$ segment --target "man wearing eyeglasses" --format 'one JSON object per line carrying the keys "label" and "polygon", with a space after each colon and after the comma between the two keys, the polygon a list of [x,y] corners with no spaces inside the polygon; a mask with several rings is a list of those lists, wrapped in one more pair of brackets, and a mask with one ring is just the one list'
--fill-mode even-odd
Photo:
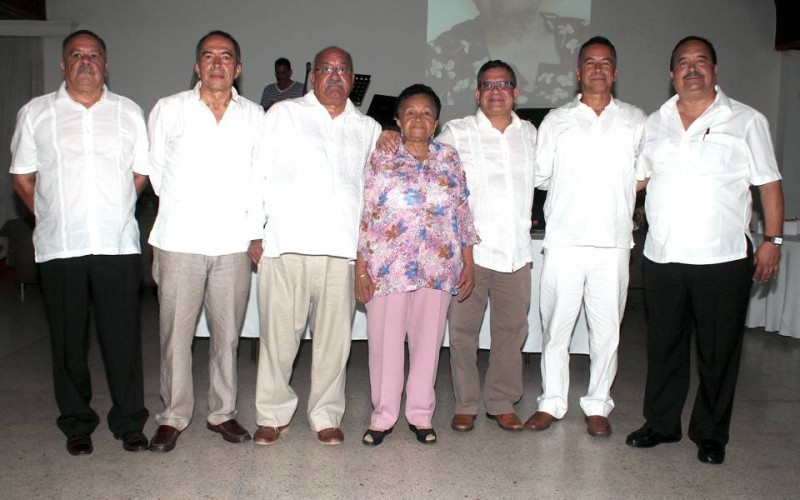
{"label": "man wearing eyeglasses", "polygon": [[316,55],[311,80],[314,90],[301,98],[278,102],[270,108],[263,121],[254,162],[256,177],[251,184],[251,239],[249,255],[258,266],[258,298],[260,318],[260,352],[256,392],[257,429],[253,441],[261,446],[274,444],[290,423],[298,404],[297,395],[289,384],[294,360],[307,324],[313,333],[313,357],[308,412],[309,423],[323,445],[342,444],[344,436],[340,428],[345,408],[345,371],[350,349],[351,327],[355,304],[353,262],[356,257],[357,235],[363,199],[363,172],[380,131],[378,123],[359,112],[348,98],[354,81],[352,59],[349,53],[338,47],[327,47]]}
{"label": "man wearing eyeglasses", "polygon": [[574,326],[583,303],[589,325],[590,373],[588,392],[579,400],[586,417],[588,434],[598,437],[611,435],[611,427],[607,417],[615,406],[609,391],[616,375],[619,329],[626,303],[633,224],[632,219],[636,185],[634,165],[646,117],[642,110],[613,98],[612,89],[617,76],[615,47],[604,37],[593,37],[581,46],[575,73],[582,90],[573,101],[550,112],[540,126],[536,147],[536,186],[549,190],[544,209],[548,229],[543,243],[544,258],[540,291],[540,309],[543,325],[543,340],[541,364],[542,393],[538,398],[538,409],[524,426],[530,430],[543,431],[567,412],[569,380],[569,347]]}
{"label": "man wearing eyeglasses", "polygon": [[475,97],[480,107],[474,115],[448,122],[437,139],[456,147],[468,180],[470,195],[469,202],[481,242],[473,247],[475,263],[475,286],[471,295],[462,302],[452,300],[449,313],[450,355],[451,371],[456,404],[451,427],[458,432],[472,431],[480,406],[480,380],[477,362],[480,329],[487,302],[491,302],[490,330],[491,344],[488,367],[484,383],[484,404],[487,416],[505,430],[519,431],[524,428],[513,407],[523,396],[522,346],[528,334],[527,314],[531,296],[530,264],[532,260],[530,242],[531,210],[533,199],[534,150],[536,129],[531,123],[520,119],[512,110],[518,94],[515,72],[509,64],[499,60],[490,60],[479,69]]}
{"label": "man wearing eyeglasses", "polygon": [[[533,176],[536,129],[531,123],[520,119],[512,110],[518,95],[516,73],[509,64],[500,60],[489,60],[478,71],[478,87],[474,94],[479,108],[475,115],[447,122],[436,139],[456,148],[468,180],[470,193],[469,204],[481,242],[473,247],[475,263],[475,286],[468,299],[452,301],[448,312],[451,370],[456,403],[451,428],[458,432],[472,431],[480,406],[480,379],[477,361],[480,329],[487,303],[491,301],[490,333],[491,348],[484,388],[484,404],[488,417],[505,430],[520,431],[523,427],[512,406],[523,397],[522,359],[521,350],[528,333],[527,315],[531,296],[530,265],[532,258],[530,247],[531,210],[533,201]],[[379,149],[394,150],[399,146],[399,133],[385,130],[378,143]]]}

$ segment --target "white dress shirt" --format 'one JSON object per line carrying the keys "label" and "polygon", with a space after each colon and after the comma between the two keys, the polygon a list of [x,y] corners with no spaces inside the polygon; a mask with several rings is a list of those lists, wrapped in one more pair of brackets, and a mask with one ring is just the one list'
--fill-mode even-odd
{"label": "white dress shirt", "polygon": [[646,116],[639,108],[613,98],[599,116],[583,102],[579,93],[573,101],[551,111],[542,122],[537,139],[535,165],[535,186],[548,190],[544,210],[547,227],[543,246],[585,246],[628,249],[633,246],[632,232],[633,228],[632,215],[635,202],[635,162],[640,145]]}
{"label": "white dress shirt", "polygon": [[364,170],[381,130],[377,122],[359,112],[349,100],[341,114],[333,119],[311,91],[303,97],[279,102],[273,105],[264,117],[254,159],[255,178],[251,185],[251,239],[264,239],[264,255],[275,258],[285,253],[328,256],[355,259],[358,236],[358,228],[363,202]]}
{"label": "white dress shirt", "polygon": [[133,180],[134,172],[144,175],[149,174],[146,131],[142,109],[131,100],[108,91],[104,85],[100,100],[88,108],[72,100],[63,83],[58,91],[33,99],[20,110],[11,144],[12,158],[10,173],[15,174],[36,173],[34,200],[36,224],[33,236],[36,262],[44,262],[52,259],[94,255],[122,255],[140,253],[139,233],[134,211],[137,197]]}
{"label": "white dress shirt", "polygon": [[677,108],[678,95],[674,96],[649,117],[646,124],[644,146],[637,164],[637,179],[642,180],[649,178],[645,206],[649,227],[643,255],[656,263],[714,264],[745,258],[752,204],[749,186],[766,184],[782,179],[778,169],[766,119],[763,115],[748,106],[729,98],[716,86],[716,100],[685,130]]}
{"label": "white dress shirt", "polygon": [[253,145],[264,113],[261,107],[241,96],[233,89],[233,96],[219,124],[213,113],[200,98],[200,82],[195,88],[159,100],[149,117],[150,155],[152,167],[151,182],[155,192],[159,197],[159,211],[149,241],[153,246],[167,251],[216,256],[247,251],[250,239],[247,224],[247,191],[251,173]]}
{"label": "white dress shirt", "polygon": [[475,115],[450,121],[443,128],[437,140],[452,145],[459,154],[470,194],[469,203],[481,242],[472,248],[476,265],[500,272],[513,272],[531,262],[530,235],[533,195],[534,152],[537,129],[530,123],[520,119],[512,111],[512,123],[502,132],[494,128],[480,108]]}

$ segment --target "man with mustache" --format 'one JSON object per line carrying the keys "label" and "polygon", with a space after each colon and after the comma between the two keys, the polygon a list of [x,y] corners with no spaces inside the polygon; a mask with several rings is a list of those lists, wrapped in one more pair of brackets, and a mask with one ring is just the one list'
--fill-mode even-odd
{"label": "man with mustache", "polygon": [[97,34],[81,29],[64,38],[61,68],[65,80],[58,91],[33,99],[20,110],[11,145],[12,154],[11,173],[15,190],[37,220],[33,236],[36,260],[40,265],[42,291],[50,328],[54,390],[60,414],[56,424],[67,437],[66,449],[73,455],[93,453],[92,434],[100,419],[90,405],[92,390],[87,359],[89,310],[92,304],[112,405],[107,417],[110,430],[128,452],[146,450],[149,444],[142,431],[149,414],[144,406],[139,307],[141,272],[139,232],[134,213],[136,198],[146,184],[149,171],[146,131],[142,109],[130,100],[109,91],[105,85],[107,71],[106,44]]}
{"label": "man with mustache", "polygon": [[354,78],[352,59],[349,53],[339,47],[327,47],[316,55],[311,80],[314,90],[301,98],[282,101],[273,105],[264,118],[254,160],[255,179],[251,184],[251,232],[250,257],[258,266],[258,297],[260,320],[260,348],[256,395],[257,429],[253,441],[261,446],[274,444],[290,423],[298,404],[297,395],[289,384],[294,361],[307,323],[313,333],[313,357],[308,412],[309,423],[323,445],[342,444],[344,436],[340,428],[345,408],[345,370],[350,349],[351,327],[355,304],[353,262],[356,257],[358,229],[363,200],[364,168],[380,132],[378,123],[359,112],[348,99]]}
{"label": "man with mustache", "polygon": [[159,198],[159,212],[149,239],[154,248],[153,276],[158,286],[160,315],[161,363],[161,396],[165,409],[155,417],[159,427],[151,442],[151,450],[165,452],[174,450],[179,434],[190,424],[194,407],[192,371],[192,343],[201,308],[205,308],[210,331],[208,408],[207,427],[228,442],[239,443],[250,440],[250,434],[237,422],[237,357],[239,338],[250,289],[251,267],[247,253],[249,238],[246,200],[243,195],[250,180],[253,145],[263,112],[261,107],[239,95],[233,84],[243,71],[239,43],[228,33],[213,30],[197,43],[194,71],[200,81],[192,89],[161,99],[152,110],[149,121],[153,187]]}
{"label": "man with mustache", "polygon": [[[676,94],[647,119],[643,149],[637,163],[637,178],[647,187],[646,210],[650,227],[644,249],[644,281],[648,320],[648,369],[644,401],[645,424],[627,437],[626,444],[643,449],[682,439],[681,413],[689,387],[692,328],[696,334],[698,372],[700,381],[688,429],[689,438],[698,445],[697,459],[703,463],[720,464],[724,462],[751,284],[755,281],[764,282],[777,277],[782,239],[783,199],[781,182],[766,119],[759,112],[726,96],[716,84],[717,54],[709,40],[692,35],[679,41],[671,54],[670,75]],[[754,250],[748,230],[751,212],[750,185],[758,186],[765,218],[765,240]]]}
{"label": "man with mustache", "polygon": [[575,72],[581,91],[573,101],[550,112],[540,125],[536,148],[535,186],[549,190],[544,207],[547,229],[543,244],[544,258],[540,291],[540,308],[543,325],[543,339],[541,363],[542,393],[538,398],[538,409],[524,425],[529,429],[542,432],[567,412],[569,381],[569,347],[574,326],[583,303],[589,325],[590,373],[588,391],[580,400],[580,406],[586,416],[587,432],[594,437],[608,436],[612,432],[608,416],[615,406],[609,391],[616,375],[619,331],[626,304],[633,225],[632,217],[635,200],[635,162],[646,116],[640,109],[613,98],[612,89],[617,77],[616,50],[608,39],[598,36],[590,39],[581,46]]}

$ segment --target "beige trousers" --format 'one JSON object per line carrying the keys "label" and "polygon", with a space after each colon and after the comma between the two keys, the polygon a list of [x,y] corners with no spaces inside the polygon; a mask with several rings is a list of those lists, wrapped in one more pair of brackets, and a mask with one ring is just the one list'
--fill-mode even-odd
{"label": "beige trousers", "polygon": [[277,427],[289,424],[297,408],[298,398],[289,383],[292,375],[292,369],[307,323],[311,330],[313,342],[311,384],[308,406],[308,418],[313,431],[340,426],[345,409],[345,370],[350,350],[352,322],[355,304],[353,286],[354,282],[353,267],[346,258],[284,254],[277,258],[261,257],[258,273],[258,298],[260,318],[260,349],[255,401],[257,425]]}
{"label": "beige trousers", "polygon": [[161,371],[161,396],[165,409],[155,417],[158,425],[169,425],[183,431],[191,422],[194,406],[192,371],[192,344],[201,308],[205,307],[210,332],[209,359],[208,422],[217,425],[236,417],[237,385],[237,354],[239,338],[249,293],[251,266],[246,252],[211,257],[195,254],[170,252],[154,248],[153,276],[158,286],[160,317]]}

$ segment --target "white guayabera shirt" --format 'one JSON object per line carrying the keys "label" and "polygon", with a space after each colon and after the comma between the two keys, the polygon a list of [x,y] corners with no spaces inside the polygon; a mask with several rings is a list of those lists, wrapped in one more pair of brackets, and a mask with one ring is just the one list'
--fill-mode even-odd
{"label": "white guayabera shirt", "polygon": [[140,253],[139,233],[134,213],[137,196],[132,173],[149,174],[147,134],[142,109],[131,100],[108,91],[105,85],[100,100],[88,108],[72,100],[63,83],[58,91],[32,99],[19,111],[16,128],[11,142],[12,158],[10,173],[15,174],[36,173],[34,204],[36,223],[34,234],[35,257],[37,262],[89,255],[121,255]]}

